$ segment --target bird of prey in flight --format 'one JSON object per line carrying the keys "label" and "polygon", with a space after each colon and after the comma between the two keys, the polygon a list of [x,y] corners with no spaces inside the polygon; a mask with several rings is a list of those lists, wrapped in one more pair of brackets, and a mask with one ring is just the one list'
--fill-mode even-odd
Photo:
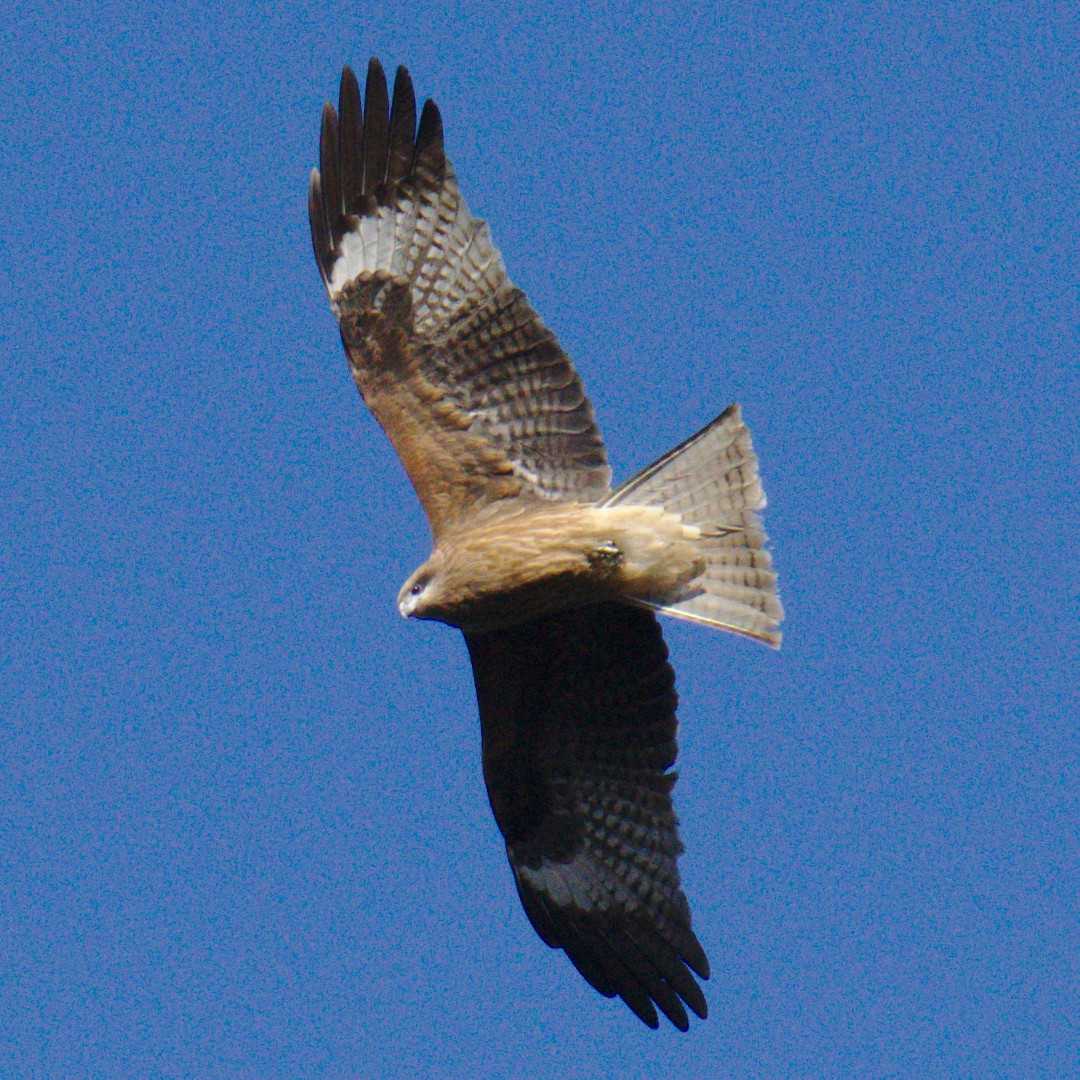
{"label": "bird of prey in flight", "polygon": [[430,522],[434,550],[402,586],[397,605],[402,616],[439,620],[463,630],[472,663],[482,730],[483,776],[524,910],[543,942],[562,951],[600,994],[619,997],[647,1026],[658,1027],[657,1008],[680,1030],[688,1029],[687,1007],[704,1019],[708,960],[693,931],[677,868],[681,846],[671,799],[676,751],[676,691],[656,611],[779,645],[782,611],[758,513],[766,505],[750,436],[737,405],[621,486],[612,489],[604,445],[579,376],[553,335],[509,278],[486,224],[469,212],[445,153],[440,112],[427,100],[418,119],[410,74],[399,67],[391,94],[379,62],[370,61],[363,97],[351,69],[342,74],[338,110],[324,106],[318,168],[310,175],[309,212],[314,251],[356,385],[399,455]]}

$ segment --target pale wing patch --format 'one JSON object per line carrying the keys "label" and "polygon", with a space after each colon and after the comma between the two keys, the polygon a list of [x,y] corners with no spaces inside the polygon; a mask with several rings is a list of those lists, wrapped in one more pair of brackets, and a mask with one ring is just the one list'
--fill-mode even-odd
{"label": "pale wing patch", "polygon": [[345,286],[360,277],[382,271],[396,278],[405,278],[407,245],[403,242],[409,231],[409,215],[388,207],[380,207],[374,217],[354,218],[354,226],[342,235],[338,245],[340,253],[333,263],[327,286],[332,302],[336,302],[338,296]]}

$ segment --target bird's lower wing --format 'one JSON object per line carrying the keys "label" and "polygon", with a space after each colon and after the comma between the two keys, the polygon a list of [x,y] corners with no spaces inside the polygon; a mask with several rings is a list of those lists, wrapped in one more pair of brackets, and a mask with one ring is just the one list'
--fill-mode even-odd
{"label": "bird's lower wing", "polygon": [[617,604],[604,604],[553,615],[509,630],[467,635],[482,720],[484,774],[493,811],[503,834],[521,901],[534,928],[549,946],[563,949],[586,980],[604,996],[619,996],[648,1026],[657,1027],[657,1006],[680,1030],[688,1027],[685,1005],[704,1018],[707,1003],[692,973],[708,978],[708,961],[693,931],[675,860],[682,850],[670,793],[675,781],[676,733],[674,677],[656,618],[649,612]]}

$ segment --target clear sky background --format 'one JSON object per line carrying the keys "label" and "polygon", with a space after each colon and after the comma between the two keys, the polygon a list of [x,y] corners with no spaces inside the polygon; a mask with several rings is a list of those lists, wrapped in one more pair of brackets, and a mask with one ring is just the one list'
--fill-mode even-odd
{"label": "clear sky background", "polygon": [[[675,1077],[1073,1074],[1078,1062],[1076,456],[1076,29],[1067,4],[813,5],[554,5],[323,2],[282,6],[67,5],[10,19],[0,75],[4,210],[0,250],[0,1076]],[[596,406],[618,479],[630,475],[737,399],[751,424],[771,504],[767,517],[788,614],[781,653],[689,625],[665,624],[681,693],[679,810],[694,925],[713,962],[708,1021],[653,1033],[587,987],[562,955],[545,949],[521,913],[480,777],[478,720],[464,644],[456,630],[399,619],[395,592],[428,551],[427,527],[396,459],[354,390],[309,246],[305,199],[322,101],[335,95],[342,63],[362,69],[370,55],[411,67],[419,95],[437,98],[464,194],[491,228],[509,269],[575,360]]]}

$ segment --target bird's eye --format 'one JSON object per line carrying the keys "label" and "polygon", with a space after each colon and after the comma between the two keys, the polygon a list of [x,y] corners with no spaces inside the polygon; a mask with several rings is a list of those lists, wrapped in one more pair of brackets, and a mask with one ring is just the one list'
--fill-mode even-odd
{"label": "bird's eye", "polygon": [[410,589],[410,594],[414,596],[420,595],[423,590],[423,585],[419,583],[415,583]]}

